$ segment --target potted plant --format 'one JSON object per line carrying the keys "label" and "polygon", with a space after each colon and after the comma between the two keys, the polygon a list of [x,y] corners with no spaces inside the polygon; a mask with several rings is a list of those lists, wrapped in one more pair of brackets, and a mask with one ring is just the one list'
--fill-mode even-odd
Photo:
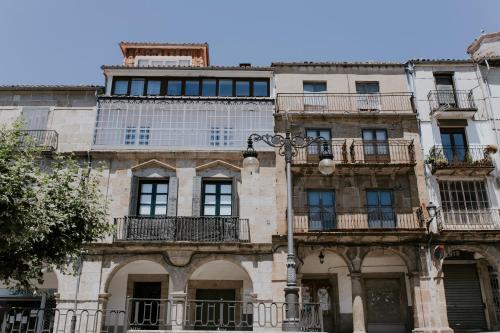
{"label": "potted plant", "polygon": [[430,150],[428,155],[427,155],[425,160],[424,163],[433,165],[433,168],[441,166],[444,166],[448,164],[447,158],[443,155],[442,151],[435,146],[433,146]]}

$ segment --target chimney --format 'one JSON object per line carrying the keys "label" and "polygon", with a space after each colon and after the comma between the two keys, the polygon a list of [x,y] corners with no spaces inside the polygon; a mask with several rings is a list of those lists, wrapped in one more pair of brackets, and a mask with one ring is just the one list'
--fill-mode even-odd
{"label": "chimney", "polygon": [[239,66],[241,68],[250,68],[252,67],[251,64],[252,63],[240,63]]}

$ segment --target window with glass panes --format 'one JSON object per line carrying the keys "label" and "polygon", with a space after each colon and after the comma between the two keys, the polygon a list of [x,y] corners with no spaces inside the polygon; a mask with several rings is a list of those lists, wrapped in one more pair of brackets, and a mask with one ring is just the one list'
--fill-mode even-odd
{"label": "window with glass panes", "polygon": [[485,183],[481,181],[440,181],[439,186],[441,199],[441,203],[443,211],[471,211],[489,208],[489,202]]}
{"label": "window with glass panes", "polygon": [[232,216],[232,182],[215,182],[211,181],[209,182],[203,182],[203,210],[202,215],[207,216]]}
{"label": "window with glass panes", "polygon": [[138,210],[138,215],[148,216],[167,215],[168,187],[168,181],[145,181],[140,181],[139,192],[138,201],[139,199]]}
{"label": "window with glass panes", "polygon": [[[307,129],[306,131],[306,135],[313,138],[320,137],[322,138],[329,143],[330,143],[331,139],[331,133],[330,129]],[[308,147],[308,152],[309,154],[318,155],[322,150],[322,143],[315,143],[317,144],[313,144]]]}

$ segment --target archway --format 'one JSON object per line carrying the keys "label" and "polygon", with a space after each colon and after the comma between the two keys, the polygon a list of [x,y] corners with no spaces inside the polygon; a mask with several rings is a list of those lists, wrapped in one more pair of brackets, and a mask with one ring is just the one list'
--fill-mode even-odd
{"label": "archway", "polygon": [[407,258],[398,251],[385,249],[374,249],[364,255],[361,265],[362,282],[364,297],[364,304],[366,315],[367,330],[373,332],[405,332],[410,323],[412,301],[410,284],[407,276],[411,264]]}
{"label": "archway", "polygon": [[253,318],[253,282],[247,271],[243,267],[236,263],[225,259],[214,259],[216,260],[206,261],[199,266],[195,268],[189,276],[187,294],[188,304],[189,310],[187,315],[190,328],[210,330],[219,329],[245,329],[252,326]]}
{"label": "archway", "polygon": [[323,330],[326,332],[332,332],[339,331],[341,327],[349,327],[350,315],[352,312],[352,297],[350,271],[349,261],[340,254],[328,249],[311,251],[303,258],[299,271],[299,280],[301,300],[304,303],[319,303],[323,312]]}
{"label": "archway", "polygon": [[442,272],[447,309],[447,313],[449,325],[452,329],[483,330],[492,329],[496,327],[500,313],[499,300],[500,302],[500,293],[498,285],[497,258],[493,257],[481,248],[464,247],[456,246],[447,249],[446,254],[442,267]]}

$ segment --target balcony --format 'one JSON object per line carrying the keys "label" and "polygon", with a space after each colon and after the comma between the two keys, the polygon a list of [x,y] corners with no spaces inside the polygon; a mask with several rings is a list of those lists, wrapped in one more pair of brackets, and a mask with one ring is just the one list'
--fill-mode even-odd
{"label": "balcony", "polygon": [[388,207],[364,207],[366,208],[345,209],[334,212],[319,211],[305,208],[294,210],[294,234],[321,233],[344,232],[354,232],[358,231],[369,232],[380,232],[390,230],[398,230],[403,231],[414,230],[425,230],[422,212],[421,208],[411,209],[399,209]]}
{"label": "balcony", "polygon": [[356,114],[360,115],[381,114],[411,114],[415,113],[413,101],[413,95],[410,93],[387,93],[367,94],[345,93],[311,93],[307,94],[301,93],[277,93],[276,110],[277,113],[289,112],[331,114]]}
{"label": "balcony", "polygon": [[436,175],[441,175],[480,176],[485,176],[495,169],[490,154],[495,152],[496,147],[481,145],[457,146],[449,146],[437,145],[432,147],[425,161],[426,164],[430,164],[432,169],[432,173]]}
{"label": "balcony", "polygon": [[[333,159],[337,164],[339,172],[345,171],[347,172],[356,171],[362,173],[369,169],[383,167],[381,171],[389,173],[395,173],[408,172],[415,164],[415,148],[412,140],[408,140],[392,139],[380,141],[364,141],[360,139],[352,140],[331,140],[329,147],[333,155]],[[319,161],[321,147],[313,145],[305,149],[298,150],[293,162],[294,166],[307,165],[312,165],[316,166]]]}
{"label": "balcony", "polygon": [[430,104],[431,112],[431,116],[432,116],[438,119],[471,119],[478,110],[475,104],[472,91],[470,90],[435,90],[429,92],[427,96]]}
{"label": "balcony", "polygon": [[[115,97],[100,97],[93,145],[92,149],[109,151],[120,150],[166,150],[175,151],[198,150],[230,150],[239,152],[246,147],[248,136],[253,133],[262,134],[273,132],[273,102],[270,98],[260,99],[184,97],[139,97],[135,98]],[[272,150],[266,144],[256,145],[261,150]]]}
{"label": "balcony", "polygon": [[210,217],[162,216],[128,216],[114,219],[115,228],[114,241],[165,242],[178,242],[182,241],[189,242],[216,243],[241,243],[250,242],[249,220],[236,217]]}
{"label": "balcony", "polygon": [[57,150],[58,144],[58,133],[53,130],[22,130],[32,141],[35,146],[38,147],[44,151],[52,152]]}
{"label": "balcony", "polygon": [[477,231],[484,230],[500,230],[500,215],[498,209],[470,209],[466,210],[462,210],[444,211],[446,210],[439,211],[437,216],[438,228],[441,231],[464,231],[473,230]]}

